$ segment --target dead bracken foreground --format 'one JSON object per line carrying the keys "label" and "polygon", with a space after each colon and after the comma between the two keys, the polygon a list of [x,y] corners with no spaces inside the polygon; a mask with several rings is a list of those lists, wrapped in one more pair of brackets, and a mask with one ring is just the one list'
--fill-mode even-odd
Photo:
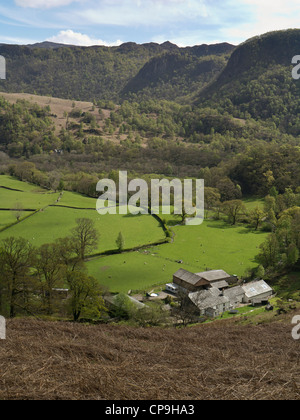
{"label": "dead bracken foreground", "polygon": [[243,326],[228,322],[217,322],[213,324],[179,330],[169,329],[139,329],[123,326],[90,326],[61,323],[42,322],[28,319],[8,321],[6,341],[0,341],[0,400],[17,399],[50,399],[114,399],[156,400],[171,399],[181,400],[254,399],[300,399],[300,342],[292,339],[290,323],[284,322],[255,326],[251,325]]}

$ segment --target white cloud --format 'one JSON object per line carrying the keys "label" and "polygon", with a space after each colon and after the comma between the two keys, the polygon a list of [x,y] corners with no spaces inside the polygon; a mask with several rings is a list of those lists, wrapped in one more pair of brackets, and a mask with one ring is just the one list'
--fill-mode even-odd
{"label": "white cloud", "polygon": [[93,38],[85,34],[79,33],[72,30],[64,30],[60,31],[58,35],[52,37],[47,39],[47,41],[52,42],[72,45],[83,46],[92,46],[96,45],[109,46],[117,46],[122,44],[122,41],[118,40],[114,42],[110,43],[102,40]]}
{"label": "white cloud", "polygon": [[244,23],[231,28],[224,28],[223,31],[224,36],[238,43],[255,36],[263,34],[267,32],[291,28],[299,28],[300,16],[300,4],[299,0],[288,0],[290,1],[282,0],[240,0],[246,5],[250,7],[253,15],[251,22]]}
{"label": "white cloud", "polygon": [[204,0],[121,0],[101,0],[92,8],[88,7],[81,11],[77,12],[76,21],[78,23],[83,20],[86,24],[95,24],[127,26],[134,25],[145,25],[149,26],[190,21],[199,22],[199,18],[205,18],[209,15]]}
{"label": "white cloud", "polygon": [[70,5],[72,3],[76,1],[81,1],[79,0],[15,0],[16,5],[21,7],[28,8],[35,8],[46,9],[53,8]]}
{"label": "white cloud", "polygon": [[28,38],[14,37],[4,35],[0,35],[0,43],[4,43],[13,44],[23,45],[34,44],[38,42],[37,40],[32,39]]}

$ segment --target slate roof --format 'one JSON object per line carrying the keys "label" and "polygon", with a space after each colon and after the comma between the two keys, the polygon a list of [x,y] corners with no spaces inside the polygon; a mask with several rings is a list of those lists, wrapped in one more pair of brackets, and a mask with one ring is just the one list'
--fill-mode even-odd
{"label": "slate roof", "polygon": [[199,273],[196,273],[196,275],[210,282],[227,279],[229,279],[231,276],[223,270],[214,270],[210,271],[207,271]]}
{"label": "slate roof", "polygon": [[224,290],[224,295],[230,299],[230,300],[238,296],[244,295],[245,293],[244,289],[240,286],[237,286]]}
{"label": "slate roof", "polygon": [[263,280],[259,280],[261,281],[257,281],[249,283],[244,284],[242,287],[248,299],[254,298],[262,294],[264,294],[268,292],[273,293],[273,289]]}
{"label": "slate roof", "polygon": [[[200,277],[196,274],[195,274],[183,269],[179,269],[174,275],[174,277],[176,277],[187,283],[188,283],[194,286],[199,285],[201,285],[201,277]],[[206,284],[207,284],[207,282],[203,283]]]}
{"label": "slate roof", "polygon": [[[136,299],[135,298],[128,295],[125,296],[139,309],[142,309],[146,307],[146,305],[141,302],[140,302]],[[115,296],[106,296],[105,299],[107,302],[113,305],[116,305],[116,300],[118,295],[113,295]]]}
{"label": "slate roof", "polygon": [[228,297],[221,295],[221,294],[220,290],[214,287],[210,288],[210,289],[197,292],[190,293],[189,296],[190,300],[201,310],[203,310],[214,307],[221,304],[228,303],[229,301]]}
{"label": "slate roof", "polygon": [[213,283],[213,287],[215,287],[219,289],[221,289],[228,288],[229,286],[229,284],[224,280],[220,280],[222,281],[218,281]]}

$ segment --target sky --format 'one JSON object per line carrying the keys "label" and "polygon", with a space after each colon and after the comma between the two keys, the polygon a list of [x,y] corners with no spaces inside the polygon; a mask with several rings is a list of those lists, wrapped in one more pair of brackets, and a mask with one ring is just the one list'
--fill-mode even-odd
{"label": "sky", "polygon": [[115,46],[127,42],[145,43],[150,42],[162,43],[168,41],[183,47],[196,45],[228,42],[236,45],[254,36],[271,31],[292,28],[300,28],[300,0],[134,0],[0,0],[0,43],[17,44],[32,44],[38,42],[47,41],[84,46],[97,45]]}

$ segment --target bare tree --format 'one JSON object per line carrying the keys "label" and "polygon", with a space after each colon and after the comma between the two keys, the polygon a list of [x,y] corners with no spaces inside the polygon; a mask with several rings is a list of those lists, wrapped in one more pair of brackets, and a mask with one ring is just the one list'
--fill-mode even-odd
{"label": "bare tree", "polygon": [[18,202],[18,203],[15,204],[13,209],[12,212],[14,216],[17,220],[19,222],[24,212],[24,209],[22,204]]}
{"label": "bare tree", "polygon": [[172,314],[183,326],[186,326],[191,323],[196,322],[199,320],[199,310],[192,302],[189,297],[188,293],[187,293],[183,291],[179,291],[177,296],[178,300],[177,302],[177,306],[173,309]]}

